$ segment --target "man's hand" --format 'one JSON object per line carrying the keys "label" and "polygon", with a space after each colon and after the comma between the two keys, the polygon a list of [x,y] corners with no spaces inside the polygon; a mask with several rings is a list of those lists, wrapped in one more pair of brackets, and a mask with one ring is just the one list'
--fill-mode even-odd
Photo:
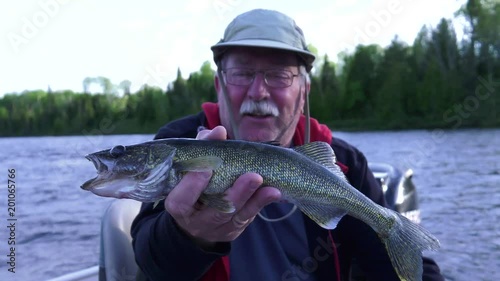
{"label": "man's hand", "polygon": [[[280,199],[281,193],[276,188],[270,187],[266,187],[258,188],[262,185],[263,179],[259,174],[253,173],[248,173],[244,174],[237,179],[232,187],[227,190],[225,198],[234,204],[236,211],[230,214],[222,213],[210,207],[201,205],[198,200],[201,194],[207,186],[212,174],[211,172],[190,172],[185,175],[179,183],[170,193],[165,201],[165,209],[174,219],[180,228],[187,234],[192,237],[197,244],[204,248],[209,248],[217,242],[225,242],[235,240],[253,220],[263,207],[270,203]],[[224,127],[219,126],[211,130],[203,130],[198,133],[197,139],[226,140],[227,133]]]}

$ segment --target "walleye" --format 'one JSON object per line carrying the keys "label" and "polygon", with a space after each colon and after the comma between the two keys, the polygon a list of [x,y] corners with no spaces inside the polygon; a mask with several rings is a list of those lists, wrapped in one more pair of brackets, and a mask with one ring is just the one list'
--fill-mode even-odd
{"label": "walleye", "polygon": [[336,157],[329,144],[322,142],[315,142],[292,148],[286,148],[269,144],[235,140],[218,141],[210,140],[178,139],[164,139],[128,146],[116,146],[111,149],[90,154],[85,157],[94,163],[99,176],[84,183],[81,187],[100,196],[133,199],[143,202],[156,202],[165,198],[187,171],[214,171],[209,183],[199,199],[203,203],[222,212],[230,213],[235,211],[233,204],[224,198],[225,192],[239,176],[247,172],[256,172],[263,177],[263,185],[276,187],[280,190],[284,199],[296,205],[304,213],[323,228],[334,229],[341,218],[347,214],[359,219],[374,229],[386,247],[393,266],[401,280],[422,280],[422,264],[421,251],[426,250],[436,250],[439,246],[439,241],[425,229],[396,212],[375,203],[349,184],[345,176],[336,164]]}

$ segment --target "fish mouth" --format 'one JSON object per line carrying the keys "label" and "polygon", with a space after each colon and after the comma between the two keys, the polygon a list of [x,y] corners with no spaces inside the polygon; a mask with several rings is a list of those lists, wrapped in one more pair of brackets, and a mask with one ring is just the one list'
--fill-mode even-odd
{"label": "fish mouth", "polygon": [[85,190],[90,190],[94,188],[102,179],[104,174],[108,174],[108,166],[100,160],[98,156],[92,155],[88,155],[84,157],[93,163],[97,171],[98,175],[95,177],[87,181],[81,185],[81,188]]}
{"label": "fish mouth", "polygon": [[93,163],[98,173],[100,173],[108,171],[108,166],[104,163],[97,157],[94,155],[88,155],[84,157]]}
{"label": "fish mouth", "polygon": [[94,182],[97,180],[98,176],[93,178],[89,180],[88,180],[84,183],[81,185],[81,189],[86,190],[91,190],[94,185]]}
{"label": "fish mouth", "polygon": [[172,156],[168,157],[165,161],[150,169],[138,171],[125,170],[112,159],[101,158],[97,155],[89,154],[85,158],[92,162],[97,170],[97,176],[84,182],[80,187],[84,190],[90,191],[95,194],[103,197],[126,198],[135,199],[144,202],[150,202],[152,198],[157,198],[163,189],[163,185],[158,185],[168,177],[170,169],[172,165]]}

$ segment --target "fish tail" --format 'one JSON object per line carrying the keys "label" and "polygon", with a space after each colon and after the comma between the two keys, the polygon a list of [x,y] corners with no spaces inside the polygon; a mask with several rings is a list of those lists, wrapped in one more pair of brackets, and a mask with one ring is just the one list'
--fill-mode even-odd
{"label": "fish tail", "polygon": [[401,280],[410,281],[422,280],[423,269],[422,260],[422,250],[435,250],[439,248],[439,241],[430,233],[421,226],[414,223],[399,213],[394,212],[397,216],[394,226],[387,235],[378,234],[385,245],[392,264]]}

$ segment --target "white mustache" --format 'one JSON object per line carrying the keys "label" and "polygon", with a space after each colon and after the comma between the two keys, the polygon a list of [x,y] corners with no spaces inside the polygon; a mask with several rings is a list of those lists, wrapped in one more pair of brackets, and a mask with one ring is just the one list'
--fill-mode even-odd
{"label": "white mustache", "polygon": [[279,115],[279,111],[276,105],[271,101],[267,100],[255,101],[249,100],[245,100],[242,104],[240,108],[240,115],[250,114],[253,115],[259,115],[263,116],[266,115],[270,115],[276,117]]}

